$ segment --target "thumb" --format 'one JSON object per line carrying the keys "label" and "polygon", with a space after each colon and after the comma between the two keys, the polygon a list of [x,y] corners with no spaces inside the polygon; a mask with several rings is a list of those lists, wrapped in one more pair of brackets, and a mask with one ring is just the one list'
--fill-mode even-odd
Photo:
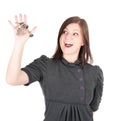
{"label": "thumb", "polygon": [[36,25],[31,31],[32,34],[36,31],[37,27]]}

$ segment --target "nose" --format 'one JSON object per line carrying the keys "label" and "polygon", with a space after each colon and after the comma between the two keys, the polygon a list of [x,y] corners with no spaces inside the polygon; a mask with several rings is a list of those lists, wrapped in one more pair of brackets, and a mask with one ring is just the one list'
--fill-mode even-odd
{"label": "nose", "polygon": [[72,39],[72,34],[68,33],[66,35],[66,39]]}

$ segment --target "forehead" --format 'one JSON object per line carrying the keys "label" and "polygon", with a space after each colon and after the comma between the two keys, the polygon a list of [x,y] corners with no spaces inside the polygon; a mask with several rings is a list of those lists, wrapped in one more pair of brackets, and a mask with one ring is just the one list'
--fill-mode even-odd
{"label": "forehead", "polygon": [[72,24],[68,24],[65,29],[76,31],[81,31],[80,25],[76,23],[70,23]]}

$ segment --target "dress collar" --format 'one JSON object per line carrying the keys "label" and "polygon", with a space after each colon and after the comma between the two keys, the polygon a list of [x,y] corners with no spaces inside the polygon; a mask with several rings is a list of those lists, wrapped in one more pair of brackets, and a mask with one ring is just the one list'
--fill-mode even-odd
{"label": "dress collar", "polygon": [[69,62],[65,59],[63,58],[61,59],[64,64],[70,66],[75,67],[73,66],[78,66],[82,63],[81,62],[80,60],[75,61],[77,62],[71,63]]}

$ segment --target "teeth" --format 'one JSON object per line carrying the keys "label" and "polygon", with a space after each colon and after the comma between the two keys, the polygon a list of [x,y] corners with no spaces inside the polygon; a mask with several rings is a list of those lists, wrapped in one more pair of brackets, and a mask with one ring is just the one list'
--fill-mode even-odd
{"label": "teeth", "polygon": [[68,41],[66,42],[64,43],[66,44],[73,44],[69,41]]}
{"label": "teeth", "polygon": [[70,42],[70,41],[66,41],[65,43],[65,47],[70,47],[74,45]]}

